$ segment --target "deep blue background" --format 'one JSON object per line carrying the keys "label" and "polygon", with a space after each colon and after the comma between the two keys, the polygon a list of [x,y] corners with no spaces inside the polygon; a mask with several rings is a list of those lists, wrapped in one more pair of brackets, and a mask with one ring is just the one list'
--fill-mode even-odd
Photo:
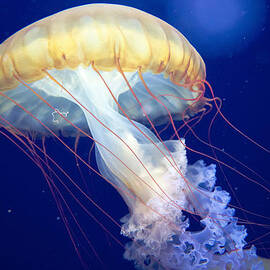
{"label": "deep blue background", "polygon": [[[202,3],[200,0],[167,1],[159,0],[135,1],[102,1],[108,3],[116,3],[129,5],[143,10],[157,16],[178,28],[189,40],[201,54],[207,66],[207,79],[212,85],[217,96],[223,99],[223,112],[236,126],[263,145],[269,148],[270,126],[269,114],[270,42],[270,3],[266,1],[236,1],[240,7],[224,6],[220,0],[205,0],[203,6],[197,7],[196,12],[192,3]],[[81,266],[58,213],[52,196],[39,170],[11,143],[1,137],[0,142],[1,155],[0,162],[1,175],[0,202],[0,269],[7,270],[54,270],[59,269],[74,270],[81,269]],[[67,8],[97,1],[70,1],[37,0],[23,1],[0,1],[0,42],[21,28],[44,17]],[[215,124],[212,134],[214,143],[247,164],[269,180],[269,155],[256,147],[232,130],[219,118]],[[116,244],[88,218],[74,208],[79,220],[87,230],[88,237],[95,246],[107,269],[133,269],[133,266],[122,259],[123,250]],[[255,185],[249,185],[246,180],[231,172],[226,170],[231,183],[235,187],[238,197],[244,208],[269,216],[270,211],[269,200],[270,195]],[[92,175],[90,176],[84,171],[90,183],[91,195],[117,220],[127,213],[127,209],[116,192],[110,187]],[[71,175],[80,182],[79,175],[75,169],[73,157],[66,152],[54,140],[48,140],[48,149]],[[89,206],[89,207],[114,235],[124,242],[124,238],[118,237],[120,231]],[[250,240],[270,231],[254,226],[249,229]],[[194,148],[210,153],[208,149],[204,148],[190,136],[187,143]],[[205,138],[209,121],[208,117],[196,131]],[[86,257],[91,269],[101,268],[96,259]],[[269,249],[270,245],[270,237],[264,237],[259,242],[265,242],[264,246]],[[219,173],[219,184],[229,190]],[[242,168],[221,156],[221,159],[237,168]],[[201,158],[188,153],[191,162]],[[267,223],[267,221],[251,217],[251,221]],[[88,145],[88,140],[82,140],[81,145]],[[264,250],[259,248],[260,254],[267,256]],[[198,17],[198,8],[203,17]],[[85,158],[88,153],[80,152]],[[75,141],[70,141],[71,146]]]}

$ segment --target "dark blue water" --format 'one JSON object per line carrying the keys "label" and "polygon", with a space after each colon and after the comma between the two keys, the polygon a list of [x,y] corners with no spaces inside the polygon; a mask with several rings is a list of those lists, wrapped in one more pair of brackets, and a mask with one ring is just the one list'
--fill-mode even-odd
{"label": "dark blue water", "polygon": [[[246,134],[264,146],[270,148],[269,140],[270,136],[269,104],[270,100],[269,88],[270,68],[270,2],[261,0],[222,1],[218,0],[174,0],[164,1],[159,0],[135,1],[103,1],[101,2],[124,4],[138,8],[157,16],[178,28],[188,39],[202,56],[207,66],[207,79],[211,84],[215,92],[223,101],[222,111],[231,122]],[[54,200],[40,170],[13,144],[0,136],[0,166],[1,170],[0,203],[0,270],[54,270],[58,269],[75,270],[82,268],[66,230],[60,218]],[[19,0],[15,1],[0,1],[0,41],[3,41],[16,31],[42,18],[62,10],[82,4],[94,3],[97,1],[62,1]],[[213,143],[234,156],[262,175],[267,180],[262,183],[269,187],[269,154],[248,141],[228,126],[219,116],[212,130]],[[133,269],[133,265],[122,259],[123,249],[90,218],[85,216],[70,198],[70,203],[76,216],[85,229],[88,237],[105,265],[105,269]],[[229,170],[224,170],[243,208],[270,217],[270,194]],[[117,220],[127,213],[127,209],[120,197],[110,186],[83,168],[83,172],[89,187],[91,196]],[[55,141],[50,138],[47,142],[47,149],[74,179],[83,185],[80,175],[76,168],[73,156],[66,151]],[[269,232],[269,228],[254,225],[248,227],[249,236],[247,242],[263,236],[257,243],[264,243],[257,248],[260,255],[269,257],[270,237],[263,235]],[[101,265],[82,239],[78,239],[82,246],[79,247],[90,269],[100,269]],[[121,241],[125,243],[125,238],[119,236],[119,229],[102,216],[94,207],[89,206],[90,211]],[[212,114],[199,125],[196,131],[203,138],[207,138],[207,130]],[[187,136],[187,143],[194,148],[211,154],[211,150],[202,146],[191,136]],[[91,145],[86,139],[82,139],[79,145],[80,154],[87,159],[88,149]],[[240,166],[221,155],[220,159],[252,177],[256,178]],[[218,184],[228,191],[228,186],[218,170]],[[251,221],[270,225],[269,220],[248,216]],[[191,163],[202,157],[187,153]],[[68,140],[69,145],[74,145],[74,140]],[[92,161],[95,167],[94,154]],[[231,202],[236,204],[235,197]],[[235,212],[241,216],[242,212]]]}

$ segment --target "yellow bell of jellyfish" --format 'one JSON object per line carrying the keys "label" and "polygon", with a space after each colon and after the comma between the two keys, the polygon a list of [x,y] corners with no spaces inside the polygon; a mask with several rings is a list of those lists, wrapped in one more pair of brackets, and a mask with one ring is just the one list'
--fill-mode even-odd
{"label": "yellow bell of jellyfish", "polygon": [[[233,216],[233,209],[227,207],[230,198],[228,193],[215,188],[215,165],[206,166],[201,160],[192,165],[188,165],[184,141],[180,139],[176,140],[163,141],[155,127],[168,121],[188,119],[202,110],[207,100],[204,95],[205,66],[201,57],[180,32],[160,19],[133,8],[117,5],[93,4],[67,10],[41,20],[19,31],[0,45],[0,106],[1,126],[14,134],[22,135],[33,132],[45,136],[75,136],[79,131],[81,136],[87,136],[93,139],[96,145],[96,157],[100,173],[119,191],[129,208],[130,214],[123,218],[122,234],[132,239],[131,243],[127,245],[124,257],[135,262],[136,268],[142,269],[264,269],[262,262],[257,256],[254,249],[244,250],[246,231],[244,227],[237,225],[237,221]],[[188,232],[189,223],[182,213],[182,209],[201,216],[204,229],[197,232]]]}

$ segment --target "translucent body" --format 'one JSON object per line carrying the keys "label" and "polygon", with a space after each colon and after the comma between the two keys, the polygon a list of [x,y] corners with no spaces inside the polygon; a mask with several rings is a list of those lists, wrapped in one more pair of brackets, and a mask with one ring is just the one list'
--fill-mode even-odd
{"label": "translucent body", "polygon": [[0,45],[0,90],[13,89],[18,83],[14,76],[18,76],[29,84],[46,76],[43,70],[58,69],[73,69],[80,65],[89,66],[93,61],[99,70],[116,70],[116,59],[120,60],[122,71],[134,71],[141,67],[143,71],[151,71],[155,73],[163,72],[168,75],[172,74],[176,81],[190,82],[205,78],[205,68],[202,59],[181,33],[163,21],[146,13],[133,8],[115,5],[101,4],[95,4],[75,8],[61,12],[37,22],[23,29],[12,36]]}

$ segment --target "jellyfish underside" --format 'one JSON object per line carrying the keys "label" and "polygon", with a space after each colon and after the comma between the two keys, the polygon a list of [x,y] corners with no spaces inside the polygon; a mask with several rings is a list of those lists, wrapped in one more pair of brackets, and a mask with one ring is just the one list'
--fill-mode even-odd
{"label": "jellyfish underside", "polygon": [[[4,91],[0,99],[0,115],[22,132],[35,132],[47,136],[52,136],[51,131],[64,136],[76,136],[78,129],[82,135],[91,134],[96,143],[96,158],[99,170],[103,176],[107,178],[122,196],[129,209],[129,214],[122,218],[122,228],[121,233],[132,240],[126,246],[124,257],[134,262],[137,269],[240,269],[264,269],[262,260],[257,257],[255,247],[244,251],[246,232],[245,227],[238,225],[233,209],[228,206],[230,194],[215,185],[215,164],[207,165],[201,160],[189,165],[187,158],[184,139],[162,141],[152,127],[169,122],[171,117],[175,120],[181,120],[188,111],[189,107],[200,97],[201,91],[190,91],[190,86],[175,84],[165,72],[154,72],[138,68],[132,71],[122,71],[121,58],[117,65],[109,71],[100,70],[93,60],[89,65],[81,64],[74,68],[56,69],[58,68],[43,69],[44,76],[36,81],[26,83],[20,76],[15,75],[18,85],[11,90]],[[188,231],[189,221],[182,209],[200,216],[203,229],[194,232]],[[23,106],[24,112],[16,103]],[[39,123],[31,114],[38,118]]]}
{"label": "jellyfish underside", "polygon": [[[122,219],[123,224],[121,233],[134,241],[126,246],[125,258],[135,261],[136,266],[140,269],[214,269],[221,266],[232,265],[233,269],[246,269],[247,265],[257,265],[257,269],[262,269],[262,264],[258,259],[254,249],[243,251],[246,233],[244,226],[237,225],[237,219],[233,216],[234,210],[226,206],[230,199],[229,194],[219,188],[215,188],[215,165],[206,166],[203,161],[199,161],[192,165],[188,165],[185,151],[184,142],[172,140],[161,142],[150,129],[143,125],[138,121],[145,122],[145,117],[138,103],[132,102],[128,87],[119,71],[99,72],[112,92],[112,96],[98,74],[91,67],[85,68],[79,66],[76,70],[54,71],[49,72],[58,82],[62,82],[65,89],[72,93],[73,98],[61,87],[47,77],[29,85],[33,90],[46,100],[53,108],[58,108],[61,115],[65,113],[68,120],[74,123],[79,114],[81,122],[76,125],[87,132],[87,128],[96,140],[96,158],[100,172],[111,181],[121,194],[129,208],[130,214]],[[35,115],[35,108],[43,112],[39,118],[45,125],[67,136],[72,129],[62,117],[56,121],[53,110],[21,84],[18,89],[5,93]],[[5,101],[5,106],[0,106],[6,111],[0,115],[11,120],[16,127],[27,132],[26,127],[44,134],[48,131],[29,115],[21,112],[20,108],[13,106]],[[150,118],[160,120],[162,114],[167,117],[160,104],[147,108],[147,100],[153,103],[150,96],[145,95],[137,72],[127,72],[125,75]],[[162,90],[167,87],[168,94],[175,93],[178,88],[161,74],[157,75],[147,73],[144,77],[148,87],[154,91],[160,90],[151,86],[158,84]],[[185,209],[203,214],[201,222],[206,227],[200,232],[186,232],[189,223],[180,209]],[[163,102],[173,115],[178,105],[178,112],[184,110],[187,106],[185,101],[166,98]],[[131,105],[132,110],[125,109],[131,118],[135,120],[128,119],[119,108],[123,104],[127,107],[126,97]],[[193,98],[191,92],[183,88],[181,92],[182,97]],[[96,116],[97,120],[91,116],[89,111]],[[120,104],[115,103],[113,96],[117,99]],[[240,251],[228,253],[236,248]],[[36,97],[30,98],[31,102],[27,102],[32,94]],[[4,107],[8,105],[12,106],[9,110]],[[30,103],[35,100],[35,107]],[[184,178],[177,171],[180,170]],[[133,109],[136,113],[132,114]],[[193,208],[197,205],[198,209]],[[187,184],[184,179],[188,180]]]}

